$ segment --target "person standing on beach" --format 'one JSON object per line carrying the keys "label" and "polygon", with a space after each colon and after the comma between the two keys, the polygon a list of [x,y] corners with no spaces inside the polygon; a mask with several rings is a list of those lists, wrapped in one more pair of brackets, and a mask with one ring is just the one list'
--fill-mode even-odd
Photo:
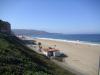
{"label": "person standing on beach", "polygon": [[42,47],[41,42],[38,42],[39,50],[41,53]]}

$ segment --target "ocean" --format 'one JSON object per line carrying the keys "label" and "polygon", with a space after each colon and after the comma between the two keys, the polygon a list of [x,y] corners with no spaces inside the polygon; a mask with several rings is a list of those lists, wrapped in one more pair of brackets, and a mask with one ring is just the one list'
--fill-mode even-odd
{"label": "ocean", "polygon": [[49,34],[35,34],[31,36],[34,38],[43,38],[54,39],[63,40],[76,41],[80,41],[86,43],[100,44],[100,34],[58,34],[54,33],[56,34],[52,33],[47,33]]}

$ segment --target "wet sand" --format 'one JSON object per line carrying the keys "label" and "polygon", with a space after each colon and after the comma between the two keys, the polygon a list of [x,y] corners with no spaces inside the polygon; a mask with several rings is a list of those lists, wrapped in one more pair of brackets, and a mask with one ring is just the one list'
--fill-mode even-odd
{"label": "wet sand", "polygon": [[58,41],[46,39],[36,39],[37,42],[41,42],[43,47],[54,47],[55,44],[56,46],[56,48],[60,50],[62,52],[68,56],[68,57],[65,58],[65,62],[63,62],[63,66],[66,66],[73,69],[74,70],[75,70],[85,75],[98,75],[98,67],[99,63],[100,49],[100,45],[96,45],[82,44],[76,42],[76,43],[74,42],[70,42]]}

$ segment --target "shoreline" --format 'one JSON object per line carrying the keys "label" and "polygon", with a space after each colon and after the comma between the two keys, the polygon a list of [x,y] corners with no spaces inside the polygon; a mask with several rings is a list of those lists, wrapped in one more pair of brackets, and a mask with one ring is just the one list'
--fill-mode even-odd
{"label": "shoreline", "polygon": [[67,69],[69,69],[67,68],[71,69],[76,72],[76,75],[97,75],[98,71],[99,62],[100,50],[100,45],[96,45],[92,44],[93,45],[85,43],[80,43],[80,41],[73,41],[75,42],[71,41],[67,40],[68,41],[64,40],[63,41],[58,39],[54,40],[56,39],[44,38],[35,38],[31,39],[33,38],[29,36],[25,36],[25,39],[31,40],[35,40],[37,43],[40,42],[41,42],[43,48],[54,47],[55,44],[57,46],[54,48],[58,49],[66,55],[69,56],[65,58],[64,61],[65,62],[61,62],[57,63],[59,64],[63,67]]}
{"label": "shoreline", "polygon": [[73,69],[83,74],[84,75],[97,75],[98,71],[99,58],[100,54],[100,45],[88,44],[84,43],[80,43],[80,41],[73,41],[75,42],[71,41],[64,41],[66,40],[62,41],[61,39],[59,42],[57,38],[57,40],[53,39],[43,38],[39,38],[35,39],[37,42],[41,42],[42,44],[42,46],[47,47],[51,47],[55,45],[56,45],[56,49],[58,49],[65,54],[69,56],[66,58],[65,57],[65,62],[63,62],[62,66],[65,66]]}
{"label": "shoreline", "polygon": [[35,37],[35,39],[41,39],[54,41],[65,42],[73,43],[80,44],[91,45],[100,46],[100,44],[98,43],[90,42],[77,40],[76,41],[72,40],[59,39],[49,38],[45,38]]}

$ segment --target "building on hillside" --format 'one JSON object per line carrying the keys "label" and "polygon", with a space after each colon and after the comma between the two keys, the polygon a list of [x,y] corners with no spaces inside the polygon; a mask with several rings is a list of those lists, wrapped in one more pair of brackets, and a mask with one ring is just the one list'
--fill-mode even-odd
{"label": "building on hillside", "polygon": [[10,23],[9,23],[5,21],[0,20],[0,32],[9,33],[11,33],[11,27]]}

